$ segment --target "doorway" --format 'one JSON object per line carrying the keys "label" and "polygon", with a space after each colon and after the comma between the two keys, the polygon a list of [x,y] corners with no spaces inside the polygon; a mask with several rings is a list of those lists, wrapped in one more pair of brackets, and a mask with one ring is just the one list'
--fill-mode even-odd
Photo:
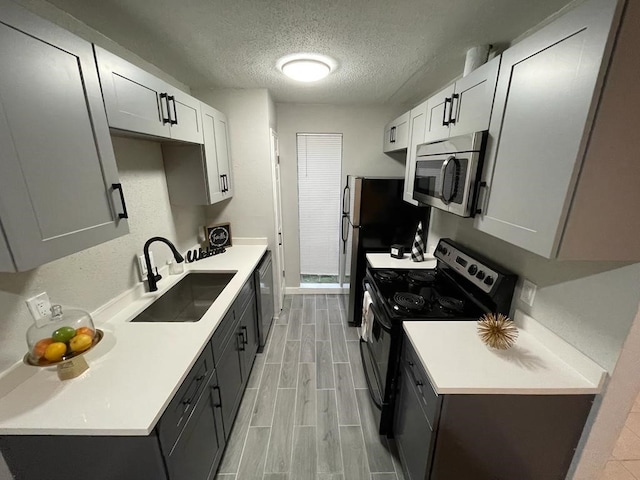
{"label": "doorway", "polygon": [[272,129],[270,129],[272,175],[274,209],[275,237],[276,247],[274,268],[275,299],[275,311],[277,316],[283,307],[285,288],[285,270],[284,241],[282,221],[281,182],[280,161],[278,139],[277,133]]}
{"label": "doorway", "polygon": [[298,195],[300,251],[300,277],[301,286],[335,286],[339,282],[341,202],[342,134],[297,133]]}

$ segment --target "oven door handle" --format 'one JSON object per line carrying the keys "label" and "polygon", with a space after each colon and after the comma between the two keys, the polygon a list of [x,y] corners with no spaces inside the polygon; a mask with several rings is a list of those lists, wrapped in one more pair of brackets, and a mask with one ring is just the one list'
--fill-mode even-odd
{"label": "oven door handle", "polygon": [[370,308],[372,309],[374,316],[374,322],[380,323],[380,326],[387,332],[391,334],[392,326],[379,312],[378,308],[376,307],[375,300],[377,297],[374,291],[369,282],[366,279],[363,281],[363,285],[366,291],[368,291],[371,297],[372,301]]}
{"label": "oven door handle", "polygon": [[[378,409],[382,410],[382,403],[381,399],[377,399],[374,395],[372,386],[367,369],[367,368],[363,368],[364,372],[364,376],[367,384],[367,388],[370,394],[372,400],[375,405]],[[366,342],[361,338],[359,343],[361,358],[364,367],[365,367],[366,363],[365,354]]]}

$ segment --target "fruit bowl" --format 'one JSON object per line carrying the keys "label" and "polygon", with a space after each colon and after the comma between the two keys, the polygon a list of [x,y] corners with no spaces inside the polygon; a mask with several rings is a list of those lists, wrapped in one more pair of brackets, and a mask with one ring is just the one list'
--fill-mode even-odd
{"label": "fruit bowl", "polygon": [[27,334],[28,353],[25,355],[24,362],[30,365],[43,367],[57,366],[60,379],[74,378],[89,368],[83,355],[100,342],[104,335],[101,330],[96,329],[89,313],[82,310],[68,309],[64,311],[60,305],[52,305],[50,315],[40,318],[28,329]]}
{"label": "fruit bowl", "polygon": [[33,353],[27,353],[24,359],[25,363],[34,366],[39,366],[43,367],[54,366],[69,362],[88,352],[103,339],[104,333],[101,329],[96,329],[90,345],[85,350],[74,352],[72,351],[63,355],[59,361],[52,361],[48,360],[43,356],[39,358],[34,358]]}

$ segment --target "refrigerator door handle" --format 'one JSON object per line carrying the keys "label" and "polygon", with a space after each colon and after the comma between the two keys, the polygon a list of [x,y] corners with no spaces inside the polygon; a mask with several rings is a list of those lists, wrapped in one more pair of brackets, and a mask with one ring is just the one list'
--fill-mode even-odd
{"label": "refrigerator door handle", "polygon": [[350,202],[350,189],[348,185],[348,184],[344,187],[343,191],[342,204],[342,211],[343,215],[347,215],[348,216],[350,212],[348,210]]}

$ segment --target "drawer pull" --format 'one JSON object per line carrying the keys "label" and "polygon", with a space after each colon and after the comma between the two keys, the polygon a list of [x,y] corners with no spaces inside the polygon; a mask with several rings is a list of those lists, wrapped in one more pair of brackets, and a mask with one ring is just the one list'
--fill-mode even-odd
{"label": "drawer pull", "polygon": [[222,406],[221,394],[220,387],[216,385],[211,388],[216,391],[217,391],[218,397],[218,402],[214,404],[214,407],[217,408],[221,408]]}

